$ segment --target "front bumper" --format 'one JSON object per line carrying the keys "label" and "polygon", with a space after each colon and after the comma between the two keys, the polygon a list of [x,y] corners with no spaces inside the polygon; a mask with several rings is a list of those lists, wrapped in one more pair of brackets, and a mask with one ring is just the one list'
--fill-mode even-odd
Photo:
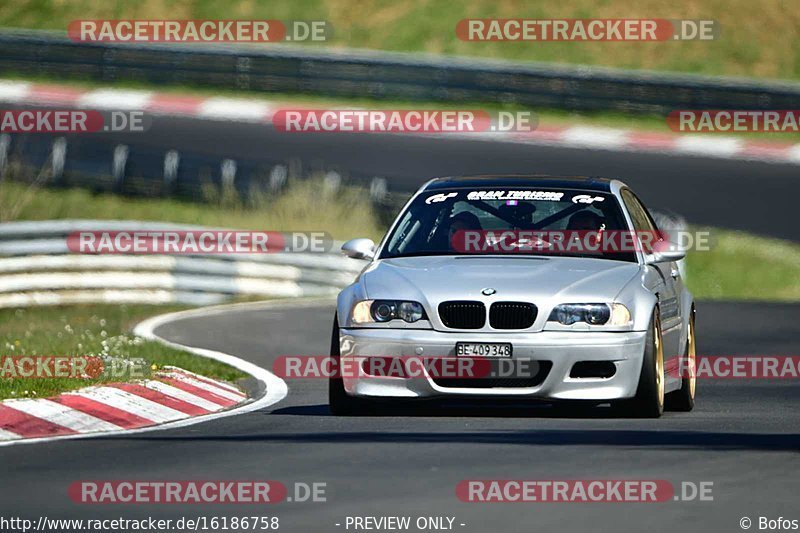
{"label": "front bumper", "polygon": [[[455,357],[455,342],[510,342],[513,346],[513,361],[549,361],[552,366],[543,381],[534,386],[501,386],[486,388],[467,386],[442,386],[429,375],[412,378],[362,375],[343,377],[345,389],[350,395],[368,397],[420,398],[456,396],[527,397],[535,399],[564,400],[614,400],[634,397],[638,385],[646,339],[646,331],[622,332],[557,332],[553,331],[530,333],[459,333],[430,330],[390,329],[340,329],[340,353],[342,358],[395,357]],[[583,361],[610,361],[616,368],[614,375],[607,378],[571,378],[570,372],[574,364]]]}

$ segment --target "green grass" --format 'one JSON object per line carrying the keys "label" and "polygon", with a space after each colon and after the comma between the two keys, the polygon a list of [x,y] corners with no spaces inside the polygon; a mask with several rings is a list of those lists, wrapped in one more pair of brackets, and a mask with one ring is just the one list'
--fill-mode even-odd
{"label": "green grass", "polygon": [[[91,306],[69,306],[54,308],[8,309],[0,310],[0,356],[95,356],[103,359],[105,369],[114,363],[131,365],[138,370],[152,370],[168,365],[175,366],[200,374],[232,382],[245,377],[244,373],[228,365],[133,336],[129,331],[137,322],[155,314],[177,309],[142,305],[95,305]],[[48,397],[66,391],[112,381],[128,381],[107,373],[91,379],[72,378],[0,378],[0,398]]]}
{"label": "green grass", "polygon": [[800,245],[793,242],[720,229],[712,229],[712,250],[707,252],[691,252],[687,258],[688,286],[697,299],[783,301],[800,301]]}
{"label": "green grass", "polygon": [[[343,46],[399,51],[417,51],[530,61],[556,62],[766,78],[800,79],[800,50],[794,44],[800,35],[800,13],[795,2],[788,0],[638,0],[562,0],[558,2],[531,2],[527,0],[477,0],[466,3],[454,3],[449,0],[407,0],[401,3],[382,0],[310,0],[298,1],[234,0],[227,2],[212,0],[151,0],[147,2],[132,2],[128,0],[18,0],[0,5],[0,26],[63,30],[73,19],[276,19],[327,20],[333,29],[333,40],[323,46]],[[713,41],[636,43],[632,42],[463,42],[455,36],[455,26],[461,18],[657,18],[714,19],[720,23],[721,37]]]}
{"label": "green grass", "polygon": [[81,219],[119,219],[174,222],[219,227],[274,231],[326,231],[335,239],[358,237],[381,238],[383,231],[366,191],[353,187],[344,187],[337,193],[326,192],[322,183],[316,179],[302,180],[291,180],[286,192],[274,198],[256,195],[250,204],[246,204],[237,196],[220,194],[209,204],[165,198],[134,198],[105,193],[97,194],[78,188],[66,189],[32,188],[17,182],[4,183],[0,188],[0,221],[16,220]]}

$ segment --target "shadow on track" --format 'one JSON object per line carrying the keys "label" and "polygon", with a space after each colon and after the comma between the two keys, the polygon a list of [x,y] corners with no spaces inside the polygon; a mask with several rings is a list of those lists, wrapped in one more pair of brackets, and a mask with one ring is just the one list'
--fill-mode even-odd
{"label": "shadow on track", "polygon": [[[591,403],[561,403],[553,404],[544,402],[511,400],[504,401],[495,399],[490,403],[485,400],[473,402],[465,400],[432,400],[383,403],[377,400],[373,408],[358,417],[382,417],[386,416],[427,417],[512,418],[566,418],[589,419],[607,419],[626,418],[624,412],[606,405],[601,407]],[[317,416],[333,417],[327,404],[319,405],[294,405],[273,410],[271,414],[278,415]]]}
{"label": "shadow on track", "polygon": [[[632,424],[653,424],[652,429],[608,429],[595,426],[582,429],[556,429],[534,428],[529,430],[435,431],[388,432],[384,431],[353,431],[359,420],[370,426],[370,419],[409,416],[427,420],[446,417],[469,418],[551,418],[616,419],[620,416],[608,406],[592,407],[569,404],[528,404],[496,402],[490,406],[464,403],[420,402],[401,406],[393,405],[380,410],[380,414],[352,417],[335,417],[331,415],[327,404],[292,406],[261,413],[262,416],[288,415],[316,418],[320,424],[344,420],[351,427],[344,431],[323,431],[296,433],[255,433],[191,436],[142,435],[146,440],[221,442],[231,443],[278,442],[301,444],[328,443],[334,444],[351,443],[506,444],[537,446],[615,446],[636,448],[693,449],[727,451],[800,451],[800,434],[784,433],[758,433],[670,430],[659,427],[660,421],[630,419]],[[677,413],[678,417],[691,415]]]}
{"label": "shadow on track", "polygon": [[364,444],[379,443],[507,444],[549,446],[575,445],[580,446],[617,446],[641,448],[678,449],[696,449],[726,451],[758,450],[763,451],[800,451],[800,434],[777,434],[644,430],[557,430],[538,429],[529,431],[509,431],[434,432],[337,431],[287,434],[273,433],[232,435],[174,436],[141,436],[136,438],[172,442],[183,441],[236,443],[241,442],[281,442],[301,444],[320,443],[360,443]]}

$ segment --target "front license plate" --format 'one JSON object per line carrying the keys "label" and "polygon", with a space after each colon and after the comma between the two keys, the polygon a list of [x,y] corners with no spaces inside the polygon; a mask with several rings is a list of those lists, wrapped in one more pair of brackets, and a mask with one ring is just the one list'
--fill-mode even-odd
{"label": "front license plate", "polygon": [[478,343],[458,342],[456,345],[456,356],[478,357],[499,358],[508,358],[512,357],[512,343]]}

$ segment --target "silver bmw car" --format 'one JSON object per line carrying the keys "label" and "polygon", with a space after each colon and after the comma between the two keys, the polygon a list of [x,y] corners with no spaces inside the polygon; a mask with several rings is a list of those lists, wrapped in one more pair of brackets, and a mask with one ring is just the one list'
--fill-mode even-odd
{"label": "silver bmw car", "polygon": [[381,400],[453,397],[530,399],[591,404],[609,403],[630,416],[659,417],[665,409],[688,411],[694,407],[695,373],[674,370],[679,361],[685,368],[695,360],[694,299],[683,283],[679,263],[686,252],[672,245],[632,190],[619,180],[530,176],[481,176],[432,179],[408,201],[378,246],[368,239],[349,240],[342,249],[348,257],[370,261],[354,282],[339,294],[332,332],[331,357],[337,368],[348,369],[330,377],[329,402],[333,414],[356,414],[375,409]]}

